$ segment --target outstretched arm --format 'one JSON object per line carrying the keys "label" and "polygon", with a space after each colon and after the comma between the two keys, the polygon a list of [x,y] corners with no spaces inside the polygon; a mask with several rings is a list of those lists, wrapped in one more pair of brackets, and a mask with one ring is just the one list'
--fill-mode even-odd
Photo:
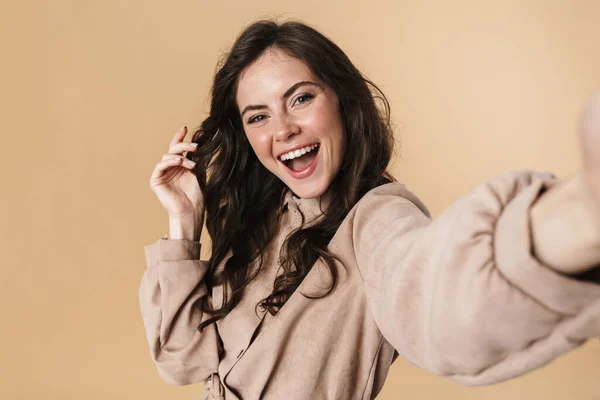
{"label": "outstretched arm", "polygon": [[600,182],[585,169],[586,184],[580,182],[581,175],[564,182],[550,173],[527,170],[507,171],[486,181],[451,205],[433,221],[422,202],[402,184],[384,185],[369,192],[357,205],[353,217],[353,240],[355,253],[375,320],[383,334],[403,358],[424,369],[468,385],[491,384],[524,374],[583,344],[587,339],[600,337],[600,284],[597,255],[599,218],[594,217],[600,205],[600,196],[580,195],[583,188],[592,190],[589,181]]}
{"label": "outstretched arm", "polygon": [[450,206],[434,220],[430,219],[422,203],[402,185],[388,184],[372,190],[358,203],[353,219],[353,235],[354,249],[375,321],[383,334],[403,358],[424,369],[468,385],[491,384],[517,376],[539,367],[582,344],[590,337],[600,337],[600,284],[579,279],[560,272],[544,264],[533,255],[529,213],[539,194],[562,182],[550,174],[526,170],[507,172],[488,180]]}

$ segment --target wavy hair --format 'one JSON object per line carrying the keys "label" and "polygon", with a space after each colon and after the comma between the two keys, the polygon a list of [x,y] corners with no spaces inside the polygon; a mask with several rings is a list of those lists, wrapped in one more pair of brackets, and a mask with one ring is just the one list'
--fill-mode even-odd
{"label": "wavy hair", "polygon": [[[209,114],[193,135],[192,142],[199,144],[196,151],[187,153],[186,157],[198,163],[194,170],[204,197],[207,229],[212,240],[212,252],[204,282],[210,294],[214,286],[224,284],[223,304],[219,307],[209,303],[207,295],[198,300],[196,306],[211,316],[197,327],[202,329],[225,316],[239,303],[246,287],[263,267],[263,255],[274,238],[286,187],[282,181],[263,166],[252,149],[245,134],[236,99],[238,80],[241,73],[268,49],[276,48],[302,61],[318,79],[330,87],[337,95],[346,138],[346,150],[340,170],[331,184],[332,195],[329,206],[318,224],[296,229],[286,237],[278,256],[283,272],[276,278],[272,293],[256,305],[274,315],[283,306],[319,258],[323,259],[331,274],[331,285],[322,295],[312,296],[302,293],[306,298],[317,299],[328,295],[336,285],[337,273],[335,261],[341,261],[327,249],[327,245],[350,210],[365,193],[378,186],[395,180],[386,170],[394,150],[394,141],[391,127],[389,102],[379,88],[360,73],[341,49],[324,35],[304,23],[293,21],[278,23],[267,19],[250,24],[238,37],[230,50],[220,61],[213,81]],[[251,275],[249,266],[257,260],[258,269]],[[222,268],[217,268],[229,256]]]}

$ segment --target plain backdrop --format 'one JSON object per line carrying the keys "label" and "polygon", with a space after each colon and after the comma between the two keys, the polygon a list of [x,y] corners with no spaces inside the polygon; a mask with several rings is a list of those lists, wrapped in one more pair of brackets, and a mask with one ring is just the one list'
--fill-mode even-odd
{"label": "plain backdrop", "polygon": [[[171,386],[161,380],[150,358],[139,309],[138,286],[145,267],[143,248],[168,232],[168,217],[147,183],[153,168],[164,154],[175,131],[184,124],[195,129],[206,116],[209,90],[217,60],[246,25],[260,18],[299,19],[317,27],[344,49],[359,69],[380,86],[390,99],[398,149],[392,167],[393,174],[424,200],[435,216],[484,180],[509,169],[530,168],[550,171],[566,179],[582,166],[575,124],[588,97],[600,83],[600,1],[415,1],[286,1],[276,0],[230,1],[1,1],[0,18],[0,114],[2,125],[0,220],[2,262],[0,280],[0,399],[199,399],[203,385]],[[597,339],[543,368],[513,380],[488,387],[467,388],[418,369],[400,359],[393,365],[380,399],[600,399],[600,344]]]}

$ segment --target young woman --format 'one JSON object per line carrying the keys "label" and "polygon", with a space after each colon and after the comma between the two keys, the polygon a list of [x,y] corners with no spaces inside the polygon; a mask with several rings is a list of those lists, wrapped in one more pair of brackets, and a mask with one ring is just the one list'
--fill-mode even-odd
{"label": "young woman", "polygon": [[[385,172],[394,147],[387,100],[374,84],[363,77],[339,47],[317,31],[301,23],[260,21],[247,28],[238,38],[214,78],[210,113],[187,144],[185,127],[175,134],[166,154],[153,171],[149,184],[169,214],[170,236],[145,247],[148,267],[140,285],[140,303],[151,354],[161,376],[169,383],[183,385],[204,381],[204,399],[372,399],[380,392],[391,365],[398,355],[423,369],[468,385],[490,384],[518,376],[543,365],[600,334],[599,234],[600,174],[600,97],[596,95],[582,121],[585,169],[566,182],[549,173],[526,170],[509,171],[484,182],[433,220],[424,202]],[[210,260],[201,262],[199,238],[205,216],[213,247]]]}

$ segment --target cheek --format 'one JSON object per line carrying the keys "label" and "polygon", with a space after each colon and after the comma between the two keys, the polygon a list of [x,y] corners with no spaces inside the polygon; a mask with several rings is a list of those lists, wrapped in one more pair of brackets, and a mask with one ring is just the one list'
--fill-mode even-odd
{"label": "cheek", "polygon": [[328,107],[323,107],[318,114],[314,116],[314,122],[322,127],[324,131],[328,132],[332,137],[332,138],[337,140],[343,125],[341,119],[341,117],[337,109],[334,105],[328,105]]}
{"label": "cheek", "polygon": [[250,144],[258,158],[262,161],[266,159],[271,158],[272,153],[270,136],[266,134],[257,132],[253,132],[253,134],[247,136]]}
{"label": "cheek", "polygon": [[345,131],[343,122],[339,113],[333,106],[319,116],[321,123],[324,132],[327,132],[329,137],[337,146],[339,150],[344,151],[345,137]]}

